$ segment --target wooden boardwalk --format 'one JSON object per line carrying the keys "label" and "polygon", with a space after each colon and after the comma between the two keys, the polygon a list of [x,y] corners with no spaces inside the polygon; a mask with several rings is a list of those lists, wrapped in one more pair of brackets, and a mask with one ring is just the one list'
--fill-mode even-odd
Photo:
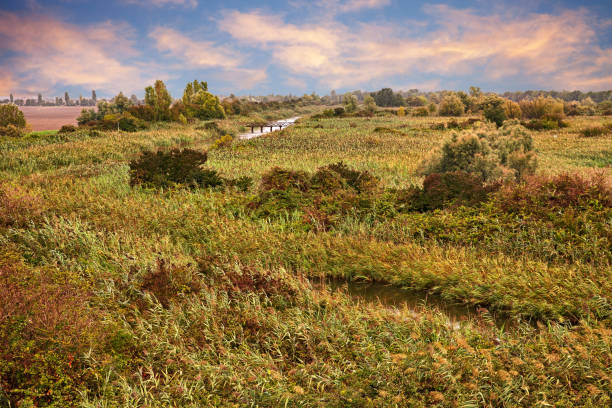
{"label": "wooden boardwalk", "polygon": [[251,128],[251,133],[254,133],[254,129],[259,127],[261,132],[263,133],[264,128],[269,128],[271,133],[272,132],[274,128],[278,127],[280,131],[284,127],[286,127],[294,124],[294,122],[289,122],[280,121],[276,122],[272,122],[267,124],[261,125],[263,124],[248,124],[244,126]]}

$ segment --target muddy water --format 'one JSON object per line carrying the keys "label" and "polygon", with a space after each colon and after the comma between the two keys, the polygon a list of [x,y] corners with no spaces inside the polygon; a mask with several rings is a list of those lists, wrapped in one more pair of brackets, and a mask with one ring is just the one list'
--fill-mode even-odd
{"label": "muddy water", "polygon": [[273,131],[279,131],[280,129],[276,123],[287,123],[288,125],[283,127],[283,129],[294,124],[300,117],[294,117],[270,123],[276,125],[270,130],[270,126],[261,128],[262,127],[255,127],[254,132],[241,134],[238,137],[245,140],[255,138],[265,134],[270,133]]}
{"label": "muddy water", "polygon": [[470,306],[448,302],[437,296],[430,295],[425,292],[417,292],[408,290],[395,286],[379,283],[350,282],[333,280],[322,283],[318,282],[314,285],[322,290],[339,291],[344,291],[355,300],[368,303],[390,307],[401,308],[406,307],[417,315],[425,307],[439,310],[447,316],[451,327],[457,329],[461,326],[461,322],[474,319],[488,319],[493,321],[498,328],[510,328],[517,324],[509,319],[491,315],[487,312],[483,313],[484,309],[480,309]]}

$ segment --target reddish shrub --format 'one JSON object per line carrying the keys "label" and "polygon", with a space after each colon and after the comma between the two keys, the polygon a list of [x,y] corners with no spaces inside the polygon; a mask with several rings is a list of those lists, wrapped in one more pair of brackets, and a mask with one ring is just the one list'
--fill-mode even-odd
{"label": "reddish shrub", "polygon": [[9,226],[18,227],[25,226],[30,220],[35,220],[42,215],[46,208],[44,200],[38,196],[25,190],[24,188],[13,185],[5,184],[0,184],[0,226]]}
{"label": "reddish shrub", "polygon": [[158,259],[156,270],[151,270],[145,275],[141,284],[141,289],[154,295],[159,302],[167,309],[170,305],[171,301],[183,295],[200,292],[202,285],[199,280],[188,267],[182,266],[176,266],[169,263],[162,259]]}
{"label": "reddish shrub", "polygon": [[506,185],[499,193],[496,198],[497,204],[504,210],[510,212],[521,212],[534,213],[547,212],[553,209],[584,206],[598,204],[604,207],[612,207],[612,189],[602,174],[589,178],[585,178],[576,174],[561,174],[553,177],[533,176],[527,178],[523,183]]}
{"label": "reddish shrub", "polygon": [[290,188],[302,191],[307,191],[310,186],[309,177],[305,172],[288,170],[278,167],[274,167],[270,170],[262,175],[261,188],[262,191],[278,190],[286,190]]}
{"label": "reddish shrub", "polygon": [[489,193],[499,188],[499,184],[494,184],[485,186],[481,180],[477,175],[460,171],[443,173],[433,173],[426,177],[424,181],[424,185],[419,204],[423,210],[431,210],[441,208],[452,202],[458,204],[473,205],[486,200]]}
{"label": "reddish shrub", "polygon": [[102,342],[101,331],[96,329],[99,314],[88,305],[90,294],[87,288],[77,284],[74,277],[53,269],[34,269],[24,264],[20,256],[11,252],[1,251],[0,259],[0,386],[9,398],[9,406],[18,406],[23,399],[28,398],[37,406],[71,406],[78,395],[78,389],[92,379],[81,358],[84,352]]}

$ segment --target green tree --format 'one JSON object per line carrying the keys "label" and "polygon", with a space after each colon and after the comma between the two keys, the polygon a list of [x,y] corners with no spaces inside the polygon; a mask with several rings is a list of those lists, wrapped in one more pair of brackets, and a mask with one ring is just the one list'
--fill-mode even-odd
{"label": "green tree", "polygon": [[357,108],[357,98],[351,93],[346,93],[344,96],[343,100],[346,112],[350,113],[354,112]]}
{"label": "green tree", "polygon": [[14,126],[18,128],[25,128],[26,124],[25,116],[17,106],[13,104],[5,104],[0,106],[0,126],[4,127],[10,125]]}
{"label": "green tree", "polygon": [[126,111],[131,105],[131,103],[129,99],[121,92],[118,95],[113,98],[113,109],[116,113],[120,113],[120,114]]}
{"label": "green tree", "polygon": [[364,104],[366,112],[370,113],[374,113],[376,110],[377,105],[374,99],[371,95],[366,95],[364,98]]}
{"label": "green tree", "polygon": [[170,119],[170,106],[172,102],[172,99],[163,81],[157,80],[154,85],[145,88],[145,104],[153,109],[155,121],[164,121]]}
{"label": "green tree", "polygon": [[191,83],[188,83],[184,91],[182,100],[188,117],[198,118],[204,120],[225,117],[225,112],[218,98],[209,92],[207,82],[195,80]]}
{"label": "green tree", "polygon": [[484,117],[488,120],[494,123],[499,127],[502,126],[503,122],[508,119],[508,117],[505,108],[505,100],[499,97],[495,96],[488,96],[481,105],[483,110]]}
{"label": "green tree", "polygon": [[460,116],[464,113],[465,107],[459,96],[453,93],[444,97],[441,102],[439,108],[439,112],[440,116]]}

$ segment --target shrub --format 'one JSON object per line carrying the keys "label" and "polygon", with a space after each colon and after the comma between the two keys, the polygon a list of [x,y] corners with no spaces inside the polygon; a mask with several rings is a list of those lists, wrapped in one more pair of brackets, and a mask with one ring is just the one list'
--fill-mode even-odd
{"label": "shrub", "polygon": [[77,128],[73,125],[64,125],[59,129],[58,133],[72,133],[77,131]]}
{"label": "shrub", "polygon": [[423,183],[423,192],[416,202],[420,210],[433,210],[445,207],[452,202],[457,204],[472,205],[485,201],[488,197],[488,193],[496,189],[498,184],[485,187],[481,179],[476,175],[460,171],[444,173],[433,173],[426,177]]}
{"label": "shrub", "polygon": [[397,116],[401,117],[405,117],[406,115],[406,110],[402,105],[397,111]]}
{"label": "shrub", "polygon": [[236,179],[224,179],[224,182],[226,186],[235,187],[239,190],[243,192],[246,192],[252,187],[253,183],[253,179],[247,176],[243,176]]}
{"label": "shrub", "polygon": [[584,137],[595,137],[604,135],[608,133],[609,129],[605,127],[601,126],[596,126],[598,127],[593,127],[582,129],[580,133]]}
{"label": "shrub", "polygon": [[98,116],[95,111],[94,109],[84,109],[80,112],[82,113],[77,118],[77,123],[80,125],[84,125],[91,122],[98,120]]}
{"label": "shrub", "polygon": [[349,187],[351,187],[360,193],[374,191],[378,186],[379,180],[367,171],[359,171],[350,168],[342,162],[337,162],[339,163],[332,164],[322,168],[324,170],[330,170],[337,173]]}
{"label": "shrub", "polygon": [[215,140],[211,148],[212,149],[217,149],[231,146],[234,140],[232,136],[228,134],[226,134]]}
{"label": "shrub", "polygon": [[465,108],[464,104],[459,97],[455,94],[451,94],[444,97],[441,102],[439,108],[439,116],[459,116],[463,115]]}
{"label": "shrub", "polygon": [[8,125],[12,125],[18,128],[22,129],[26,127],[26,122],[25,117],[21,111],[16,105],[12,104],[2,104],[0,107],[0,127],[7,127]]}
{"label": "shrub", "polygon": [[207,187],[213,187],[221,185],[223,181],[218,175],[216,171],[203,169],[200,167],[207,161],[207,154],[199,151],[188,149],[181,150],[177,149],[173,149],[167,152],[160,151],[154,152],[149,151],[144,153],[138,158],[130,162],[130,183],[132,186],[141,184],[147,187],[160,188],[166,188],[178,185],[183,185]]}
{"label": "shrub", "polygon": [[279,167],[273,167],[272,169],[262,175],[261,188],[262,191],[280,190],[297,189],[295,190],[306,191],[310,186],[310,181],[307,173],[283,169]]}
{"label": "shrub", "polygon": [[520,126],[515,122],[509,121],[499,129],[495,130],[485,127],[473,132],[467,131],[458,134],[456,133],[448,140],[427,160],[421,163],[420,174],[427,176],[434,173],[441,173],[461,171],[478,175],[482,181],[487,182],[511,178],[519,179],[535,170],[536,163],[531,136]]}
{"label": "shrub", "polygon": [[46,208],[44,200],[37,195],[32,193],[17,185],[6,184],[0,184],[0,227],[4,226],[15,227],[22,227],[27,225],[29,221],[34,221],[42,215]]}
{"label": "shrub", "polygon": [[541,214],[569,207],[580,208],[592,206],[612,208],[612,189],[609,183],[602,174],[588,178],[575,174],[561,174],[552,177],[538,176],[527,177],[522,183],[504,186],[496,198],[497,205],[505,211],[515,213],[522,213]]}
{"label": "shrub", "polygon": [[559,122],[555,120],[545,119],[533,119],[526,122],[522,122],[522,125],[528,129],[537,131],[544,130],[554,130],[559,128]]}
{"label": "shrub", "polygon": [[507,99],[505,99],[504,104],[504,110],[507,117],[507,118],[512,119],[521,119],[522,115],[522,112],[519,104],[511,100]]}
{"label": "shrub", "polygon": [[5,406],[75,406],[79,396],[78,391],[95,381],[93,374],[82,359],[82,355],[104,341],[96,322],[102,320],[96,310],[89,306],[90,293],[83,287],[77,284],[77,279],[69,274],[51,268],[35,269],[26,265],[20,256],[3,248],[0,253],[0,330],[0,402]]}
{"label": "shrub", "polygon": [[413,110],[413,116],[418,117],[424,117],[429,116],[429,110],[425,107],[419,107]]}
{"label": "shrub", "polygon": [[502,126],[503,122],[508,119],[508,116],[505,108],[506,104],[503,98],[493,96],[488,96],[482,104],[482,108],[484,117],[488,120],[494,123],[499,127]]}
{"label": "shrub", "polygon": [[524,100],[519,103],[523,119],[545,119],[555,121],[561,121],[564,117],[564,104],[552,98],[539,97],[532,100]]}
{"label": "shrub", "polygon": [[12,137],[14,138],[21,137],[25,136],[25,132],[23,129],[16,126],[12,124],[8,124],[7,126],[0,126],[0,136],[7,137]]}
{"label": "shrub", "polygon": [[155,119],[155,112],[153,107],[148,105],[136,105],[129,107],[128,111],[132,116],[146,122],[153,122]]}
{"label": "shrub", "polygon": [[132,132],[143,129],[147,129],[147,124],[142,120],[135,117],[128,112],[124,112],[121,116],[117,121],[118,128],[123,131]]}
{"label": "shrub", "polygon": [[189,268],[185,266],[177,266],[158,258],[155,270],[149,269],[143,278],[140,287],[143,291],[152,293],[159,302],[164,308],[168,308],[173,301],[191,293],[196,293],[201,290],[202,285],[197,275]]}

